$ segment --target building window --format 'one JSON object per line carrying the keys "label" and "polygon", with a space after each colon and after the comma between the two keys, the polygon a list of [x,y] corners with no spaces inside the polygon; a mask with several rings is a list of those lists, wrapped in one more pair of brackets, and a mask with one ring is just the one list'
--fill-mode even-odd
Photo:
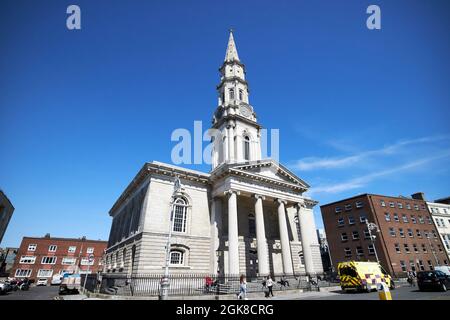
{"label": "building window", "polygon": [[384,200],[381,200],[380,203],[382,207],[385,207],[386,205]]}
{"label": "building window", "polygon": [[351,211],[352,209],[352,205],[350,204],[346,204],[345,207],[345,211]]}
{"label": "building window", "polygon": [[91,254],[94,253],[94,247],[88,247],[86,252],[87,254]]}
{"label": "building window", "polygon": [[419,260],[419,264],[418,262],[420,270],[423,271],[425,270],[425,268],[423,264],[423,261],[421,260]]}
{"label": "building window", "polygon": [[391,221],[390,215],[387,211],[385,214],[385,220],[389,222],[390,221]]}
{"label": "building window", "polygon": [[412,215],[411,218],[412,223],[415,224],[417,223],[415,216]]}
{"label": "building window", "polygon": [[85,258],[81,258],[80,265],[87,266],[85,265],[90,265],[90,266],[94,265],[95,258],[94,260],[93,258],[90,262],[88,257],[83,257]]}
{"label": "building window", "polygon": [[410,260],[409,262],[410,266],[410,270],[413,271],[417,270],[416,269],[414,260]]}
{"label": "building window", "polygon": [[439,244],[437,244],[439,252],[443,252],[442,246]]}
{"label": "building window", "polygon": [[404,260],[403,262],[401,259],[400,264],[402,272],[406,272],[407,270],[406,264]]}
{"label": "building window", "polygon": [[408,236],[412,238],[413,237],[413,233],[412,229],[408,229]]}
{"label": "building window", "polygon": [[424,218],[422,216],[418,216],[419,222],[420,224],[424,224]]}
{"label": "building window", "polygon": [[399,228],[399,236],[401,237],[405,237],[404,233],[403,228]]}
{"label": "building window", "polygon": [[364,232],[364,238],[366,239],[370,239],[370,234],[368,230],[366,229],[362,232]]}
{"label": "building window", "polygon": [[359,245],[356,249],[356,252],[357,256],[362,256],[364,255],[364,251],[362,247],[360,246]]}
{"label": "building window", "polygon": [[433,265],[431,260],[428,260],[427,262],[429,266],[429,269],[432,270],[434,269]]}
{"label": "building window", "polygon": [[422,248],[422,251],[425,253],[427,253],[427,249],[425,244],[421,244]]}
{"label": "building window", "polygon": [[28,249],[26,250],[31,251],[35,251],[37,247],[37,244],[29,244],[28,247]]}
{"label": "building window", "polygon": [[364,203],[361,201],[357,201],[355,204],[356,208],[363,208],[364,207]]}
{"label": "building window", "polygon": [[250,160],[250,138],[247,136],[245,136],[244,139],[244,160]]}
{"label": "building window", "polygon": [[347,248],[344,249],[345,253],[346,258],[347,257],[351,257],[352,256],[351,249],[347,247]]}
{"label": "building window", "polygon": [[411,210],[411,206],[408,202],[406,205],[406,208],[409,210]]}
{"label": "building window", "polygon": [[252,214],[251,213],[248,217],[249,229],[249,234],[252,238],[253,237],[256,235],[256,229],[255,216]]}
{"label": "building window", "polygon": [[368,249],[369,255],[374,255],[375,253],[374,245],[373,244],[369,244],[371,245],[368,245]]}
{"label": "building window", "polygon": [[408,244],[404,244],[404,249],[406,253],[410,253],[410,250]]}
{"label": "building window", "polygon": [[408,219],[406,215],[404,214],[402,214],[402,219],[404,223],[408,223]]}
{"label": "building window", "polygon": [[362,223],[366,223],[367,218],[366,215],[362,214],[360,216],[360,222]]}
{"label": "building window", "polygon": [[32,270],[30,269],[17,269],[15,273],[15,277],[30,277],[32,273]]}
{"label": "building window", "polygon": [[416,229],[416,233],[417,237],[422,238],[421,231],[418,229]]}
{"label": "building window", "polygon": [[170,253],[170,264],[173,265],[183,265],[183,251],[179,250],[171,250]]}
{"label": "building window", "polygon": [[57,248],[57,245],[50,245],[48,251],[51,252],[56,252]]}
{"label": "building window", "polygon": [[353,230],[352,235],[353,240],[358,240],[359,238],[359,232],[358,231],[354,231]]}
{"label": "building window", "polygon": [[349,216],[348,219],[349,224],[351,225],[355,224],[355,221],[353,216]]}
{"label": "building window", "polygon": [[391,208],[395,208],[395,203],[393,202],[389,202],[389,205]]}
{"label": "building window", "polygon": [[51,269],[40,269],[38,272],[37,277],[51,277],[53,274],[53,270]]}
{"label": "building window", "polygon": [[345,233],[341,233],[341,239],[343,242],[348,240],[348,238],[347,233],[343,232]]}
{"label": "building window", "polygon": [[174,232],[184,232],[186,231],[187,209],[187,205],[186,201],[182,198],[177,198],[175,202],[174,208],[173,229]]}
{"label": "building window", "polygon": [[394,213],[393,217],[394,215],[394,220],[395,222],[399,222],[399,217],[397,213]]}
{"label": "building window", "polygon": [[[432,221],[431,217],[428,216],[427,218],[428,224],[432,224]],[[445,222],[443,220],[442,218],[442,222]]]}
{"label": "building window", "polygon": [[36,259],[36,256],[22,256],[19,262],[21,264],[34,264]]}
{"label": "building window", "polygon": [[234,95],[234,90],[235,89],[231,88],[229,90],[229,100],[234,100],[235,96]]}
{"label": "building window", "polygon": [[76,263],[76,258],[70,257],[64,257],[62,260],[61,264],[64,265],[75,265]]}
{"label": "building window", "polygon": [[344,218],[340,217],[342,218],[338,218],[338,226],[344,226]]}
{"label": "building window", "polygon": [[335,207],[335,212],[338,213],[342,212],[342,208],[340,207]]}
{"label": "building window", "polygon": [[416,203],[414,206],[414,209],[418,211],[419,209],[419,207]]}
{"label": "building window", "polygon": [[389,227],[389,232],[390,236],[395,237],[396,235],[395,229],[391,227],[390,229]]}
{"label": "building window", "polygon": [[241,89],[239,89],[239,100],[241,100],[242,102],[243,98],[243,90]]}
{"label": "building window", "polygon": [[401,209],[403,208],[403,204],[399,202],[398,201],[397,206],[400,210]]}
{"label": "building window", "polygon": [[43,258],[42,256],[41,264],[55,264],[57,260],[57,257],[53,256],[44,256]]}
{"label": "building window", "polygon": [[417,244],[413,244],[413,249],[415,253],[419,253],[419,248],[418,250]]}
{"label": "building window", "polygon": [[437,238],[437,234],[435,230],[432,230],[433,237],[436,238]]}
{"label": "building window", "polygon": [[421,204],[421,208],[422,210],[426,210],[426,208],[424,204]]}
{"label": "building window", "polygon": [[394,244],[395,249],[396,253],[401,253],[400,247],[399,244]]}
{"label": "building window", "polygon": [[427,238],[428,240],[429,236],[428,231],[425,230],[424,232],[425,238]]}
{"label": "building window", "polygon": [[68,251],[68,253],[75,253],[76,251],[76,246],[69,246]]}

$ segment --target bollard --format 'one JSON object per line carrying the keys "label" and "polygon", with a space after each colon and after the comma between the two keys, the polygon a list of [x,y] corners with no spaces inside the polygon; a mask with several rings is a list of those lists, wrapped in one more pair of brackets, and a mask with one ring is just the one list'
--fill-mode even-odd
{"label": "bollard", "polygon": [[380,287],[378,289],[379,296],[379,300],[392,300],[391,292],[390,291],[388,287],[385,282],[381,282],[383,283],[380,283]]}

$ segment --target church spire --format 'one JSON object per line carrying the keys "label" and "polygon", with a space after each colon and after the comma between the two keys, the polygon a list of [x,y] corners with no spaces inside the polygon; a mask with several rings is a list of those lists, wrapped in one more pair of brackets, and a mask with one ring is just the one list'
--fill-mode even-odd
{"label": "church spire", "polygon": [[224,61],[230,62],[231,61],[239,61],[239,59],[236,47],[234,40],[233,33],[233,29],[230,29],[230,32],[229,39],[227,47],[226,54]]}

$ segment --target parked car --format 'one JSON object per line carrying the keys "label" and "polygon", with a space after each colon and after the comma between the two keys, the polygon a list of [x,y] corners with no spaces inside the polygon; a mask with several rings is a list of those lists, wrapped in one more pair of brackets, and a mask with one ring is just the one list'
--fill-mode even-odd
{"label": "parked car", "polygon": [[60,285],[62,282],[63,276],[59,274],[57,274],[53,276],[51,281],[51,285]]}
{"label": "parked car", "polygon": [[37,280],[36,285],[37,286],[46,286],[48,282],[48,279],[46,278],[41,278]]}
{"label": "parked car", "polygon": [[9,290],[10,292],[9,288],[9,284],[5,282],[0,282],[0,295],[8,294],[7,293]]}
{"label": "parked car", "polygon": [[435,265],[434,270],[441,271],[447,275],[448,276],[450,276],[450,266],[436,266]]}
{"label": "parked car", "polygon": [[441,271],[437,270],[432,270],[430,271],[422,271],[417,273],[417,280],[419,291],[423,291],[427,289],[435,289],[445,291],[450,288],[450,277]]}

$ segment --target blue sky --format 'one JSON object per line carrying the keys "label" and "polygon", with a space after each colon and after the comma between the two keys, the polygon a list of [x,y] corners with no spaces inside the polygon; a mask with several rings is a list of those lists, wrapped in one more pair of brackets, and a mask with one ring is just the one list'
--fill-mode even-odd
{"label": "blue sky", "polygon": [[[22,236],[42,236],[48,232],[56,236],[100,238],[107,239],[110,226],[109,208],[145,162],[155,160],[169,163],[171,150],[175,143],[170,141],[171,132],[177,128],[193,129],[194,119],[209,124],[217,103],[215,87],[219,80],[218,69],[224,57],[229,28],[233,26],[240,58],[246,64],[251,93],[250,99],[264,128],[280,128],[280,160],[312,186],[310,195],[322,204],[365,192],[392,195],[407,195],[422,190],[430,200],[449,195],[450,120],[450,39],[450,3],[444,0],[348,1],[323,0],[283,1],[126,1],[122,0],[70,1],[45,1],[3,0],[0,5],[0,151],[0,186],[12,201],[16,209],[1,246],[19,245]],[[372,32],[366,28],[366,7],[371,4],[379,4],[382,14],[382,30]],[[66,7],[71,4],[80,5],[82,15],[82,31],[69,31],[66,27]],[[318,208],[316,208],[317,226],[323,226]],[[208,172],[208,165],[191,166]]]}

